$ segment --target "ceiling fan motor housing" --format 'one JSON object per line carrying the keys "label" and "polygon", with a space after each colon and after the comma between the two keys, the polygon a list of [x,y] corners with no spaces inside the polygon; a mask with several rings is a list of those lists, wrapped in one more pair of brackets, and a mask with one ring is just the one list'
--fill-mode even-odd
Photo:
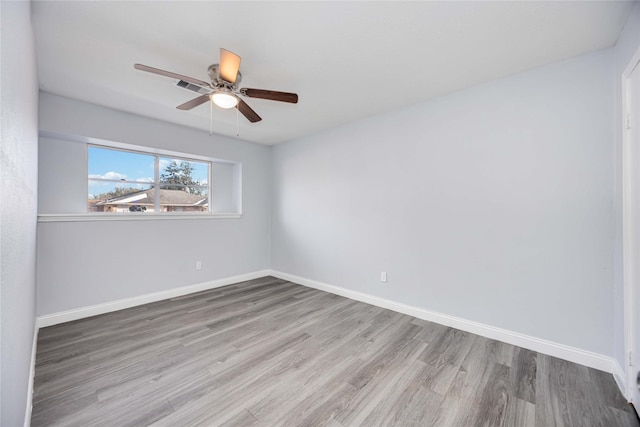
{"label": "ceiling fan motor housing", "polygon": [[234,83],[227,82],[220,77],[220,68],[219,64],[213,64],[208,67],[208,74],[214,87],[226,87],[236,92],[242,79],[242,75],[240,71],[237,72],[237,75]]}

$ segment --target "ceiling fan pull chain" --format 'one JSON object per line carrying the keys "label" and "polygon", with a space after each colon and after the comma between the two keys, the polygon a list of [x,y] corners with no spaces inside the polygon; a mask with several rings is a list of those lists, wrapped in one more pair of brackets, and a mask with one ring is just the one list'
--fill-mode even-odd
{"label": "ceiling fan pull chain", "polygon": [[239,112],[238,103],[236,106],[236,136],[239,137]]}
{"label": "ceiling fan pull chain", "polygon": [[210,136],[213,136],[213,102],[210,102]]}

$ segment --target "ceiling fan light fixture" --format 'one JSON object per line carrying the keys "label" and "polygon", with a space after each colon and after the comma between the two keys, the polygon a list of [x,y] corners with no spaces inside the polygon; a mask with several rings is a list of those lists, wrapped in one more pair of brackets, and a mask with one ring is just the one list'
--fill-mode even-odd
{"label": "ceiling fan light fixture", "polygon": [[238,103],[238,98],[231,94],[224,92],[218,92],[211,95],[211,99],[215,104],[221,108],[226,109],[234,108]]}

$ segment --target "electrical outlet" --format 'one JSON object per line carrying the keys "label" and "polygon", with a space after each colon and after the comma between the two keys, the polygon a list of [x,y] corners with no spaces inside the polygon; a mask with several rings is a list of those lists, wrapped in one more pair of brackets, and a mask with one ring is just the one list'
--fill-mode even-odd
{"label": "electrical outlet", "polygon": [[380,280],[381,282],[385,282],[386,284],[387,280],[387,272],[381,272],[380,276]]}
{"label": "electrical outlet", "polygon": [[196,261],[195,265],[195,269],[197,270],[201,270],[202,268],[202,262],[200,261]]}

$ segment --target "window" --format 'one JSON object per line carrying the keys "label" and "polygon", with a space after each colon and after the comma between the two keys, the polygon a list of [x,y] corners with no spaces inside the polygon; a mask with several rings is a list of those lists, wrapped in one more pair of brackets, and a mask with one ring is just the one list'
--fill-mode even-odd
{"label": "window", "polygon": [[211,204],[209,186],[211,179],[211,162],[184,158],[176,158],[146,153],[88,145],[88,186],[87,209],[89,213],[99,212],[108,213],[211,213]]}

